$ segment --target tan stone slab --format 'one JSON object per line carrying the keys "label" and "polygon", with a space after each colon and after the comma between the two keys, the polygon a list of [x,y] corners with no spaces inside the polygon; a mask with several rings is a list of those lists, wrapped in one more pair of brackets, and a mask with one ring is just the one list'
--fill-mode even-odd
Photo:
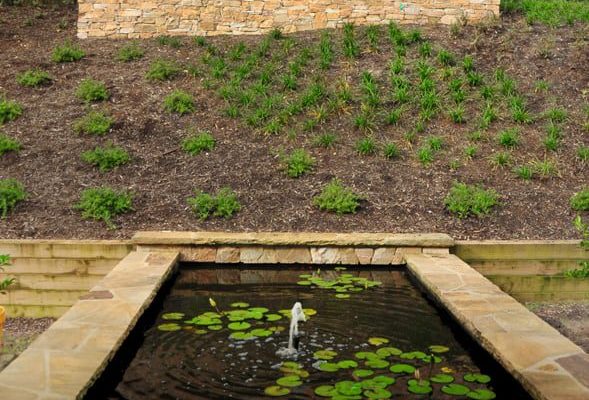
{"label": "tan stone slab", "polygon": [[240,249],[236,247],[218,247],[216,255],[216,263],[238,263],[240,260]]}
{"label": "tan stone slab", "polygon": [[353,248],[333,247],[312,247],[310,251],[313,264],[340,264],[355,265],[359,262],[354,249]]}
{"label": "tan stone slab", "polygon": [[394,247],[380,247],[375,249],[371,263],[373,265],[398,265],[403,263],[403,254],[397,253],[397,249]]}

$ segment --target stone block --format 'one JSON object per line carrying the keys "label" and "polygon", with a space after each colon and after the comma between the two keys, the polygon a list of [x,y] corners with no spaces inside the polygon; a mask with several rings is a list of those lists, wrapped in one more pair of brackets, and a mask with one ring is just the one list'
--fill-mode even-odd
{"label": "stone block", "polygon": [[216,254],[216,258],[215,262],[220,264],[225,263],[236,263],[240,262],[240,249],[236,247],[218,247]]}

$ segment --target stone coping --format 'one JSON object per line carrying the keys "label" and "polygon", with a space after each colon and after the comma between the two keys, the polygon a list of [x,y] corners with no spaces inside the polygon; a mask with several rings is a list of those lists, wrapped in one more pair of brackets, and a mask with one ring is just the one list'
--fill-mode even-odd
{"label": "stone coping", "polygon": [[512,374],[536,400],[589,400],[589,356],[583,350],[484,277],[455,255],[447,254],[405,254],[406,266],[433,297],[452,314],[459,324],[508,371]]}
{"label": "stone coping", "polygon": [[136,324],[139,318],[150,304],[163,284],[173,272],[177,263],[178,254],[169,252],[132,252],[126,257],[108,274],[46,331],[41,335],[14,361],[0,373],[0,399],[20,400],[47,399],[70,399],[81,398],[102,372]]}
{"label": "stone coping", "polygon": [[380,247],[384,246],[399,247],[438,247],[447,248],[454,246],[454,241],[449,235],[441,233],[421,233],[411,234],[379,233],[326,233],[304,232],[211,232],[204,231],[194,232],[160,231],[145,231],[136,233],[131,240],[136,245],[234,245],[295,246],[342,246]]}

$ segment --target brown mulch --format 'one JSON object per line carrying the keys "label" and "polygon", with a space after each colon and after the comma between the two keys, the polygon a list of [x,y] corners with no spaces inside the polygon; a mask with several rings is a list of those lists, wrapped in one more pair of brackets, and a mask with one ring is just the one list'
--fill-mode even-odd
{"label": "brown mulch", "polygon": [[[24,114],[18,120],[5,124],[0,130],[22,142],[23,151],[0,158],[0,177],[15,177],[24,183],[29,196],[4,220],[0,220],[0,235],[4,238],[127,238],[139,230],[317,231],[444,232],[461,239],[561,239],[578,237],[570,222],[576,215],[569,205],[569,197],[589,182],[589,167],[576,161],[576,147],[589,144],[589,135],[583,129],[583,110],[589,90],[589,26],[581,24],[553,29],[539,25],[529,26],[519,19],[507,19],[482,29],[466,26],[458,37],[452,37],[446,28],[430,27],[421,29],[436,47],[445,47],[460,55],[472,53],[480,70],[489,75],[500,65],[518,80],[518,88],[527,94],[531,112],[540,113],[553,102],[565,108],[570,115],[563,128],[564,138],[556,155],[546,154],[541,141],[545,134],[545,122],[537,122],[521,128],[522,142],[512,155],[518,163],[547,158],[557,160],[559,176],[523,182],[508,169],[490,168],[489,159],[498,149],[495,133],[511,125],[507,114],[491,128],[491,140],[478,143],[480,156],[469,162],[461,155],[476,121],[460,127],[440,117],[421,136],[436,134],[444,137],[446,148],[428,169],[415,160],[415,150],[402,138],[413,120],[409,118],[399,127],[380,126],[373,134],[379,142],[396,140],[404,150],[399,161],[390,161],[381,156],[361,157],[355,153],[354,142],[363,135],[352,126],[353,114],[330,118],[321,130],[337,132],[339,139],[334,149],[325,150],[311,146],[313,134],[299,132],[295,139],[286,134],[266,136],[222,115],[224,103],[214,91],[203,88],[203,80],[186,76],[164,83],[148,83],[144,77],[150,63],[157,58],[170,58],[186,64],[198,63],[204,51],[186,38],[180,50],[158,45],[155,40],[143,40],[146,58],[129,64],[116,61],[117,50],[128,41],[95,39],[79,41],[88,56],[77,63],[55,64],[50,61],[51,50],[66,39],[75,40],[75,10],[65,8],[0,7],[0,92],[24,105]],[[119,230],[107,230],[101,222],[83,220],[73,206],[84,188],[106,185],[133,191],[135,211],[116,219]],[[86,107],[73,95],[80,81],[88,77],[105,81],[112,96],[105,105],[94,105],[95,110],[105,108],[118,120],[113,131],[101,139],[73,133],[72,123],[86,112]],[[457,180],[492,187],[502,195],[501,204],[489,217],[458,220],[444,209],[443,200],[452,183]],[[185,200],[196,189],[214,191],[227,185],[235,189],[243,208],[234,218],[199,221],[190,212]],[[332,177],[338,177],[366,199],[356,215],[339,216],[322,212],[314,207],[311,200]],[[80,153],[110,141],[127,149],[134,159],[128,165],[103,174],[80,160]],[[382,52],[366,54],[357,63],[340,63],[326,74],[327,83],[346,73],[357,81],[358,71],[370,69],[378,76],[385,75],[391,52],[383,32]],[[281,168],[279,153],[303,146],[317,159],[316,171],[298,179],[287,178]],[[171,116],[162,110],[162,99],[176,87],[192,92],[197,100],[197,112],[184,117]],[[216,150],[192,158],[177,147],[191,129],[211,131],[217,140]],[[20,72],[35,67],[46,68],[55,79],[51,86],[35,89],[21,88],[14,79]],[[218,37],[209,40],[223,50],[242,40],[250,43],[258,38]],[[541,79],[551,83],[549,94],[534,91],[534,82]],[[307,44],[317,42],[317,33],[296,34],[297,41]],[[462,166],[453,172],[448,166],[449,160],[460,157]]]}
{"label": "brown mulch", "polygon": [[532,311],[582,348],[585,352],[589,352],[589,302],[585,301],[579,301],[577,302],[553,303],[543,303],[529,304],[528,306]]}

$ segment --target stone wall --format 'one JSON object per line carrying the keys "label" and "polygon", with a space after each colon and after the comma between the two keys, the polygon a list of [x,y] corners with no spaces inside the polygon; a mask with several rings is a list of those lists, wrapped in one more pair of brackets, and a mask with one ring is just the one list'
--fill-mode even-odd
{"label": "stone wall", "polygon": [[428,24],[436,23],[450,24],[463,17],[472,23],[493,15],[498,16],[500,0],[414,0],[410,2],[391,0],[253,0],[79,0],[78,37],[143,38],[165,35],[261,34],[278,27],[287,32],[340,27],[347,22],[359,24],[383,24],[393,19],[401,23]]}

